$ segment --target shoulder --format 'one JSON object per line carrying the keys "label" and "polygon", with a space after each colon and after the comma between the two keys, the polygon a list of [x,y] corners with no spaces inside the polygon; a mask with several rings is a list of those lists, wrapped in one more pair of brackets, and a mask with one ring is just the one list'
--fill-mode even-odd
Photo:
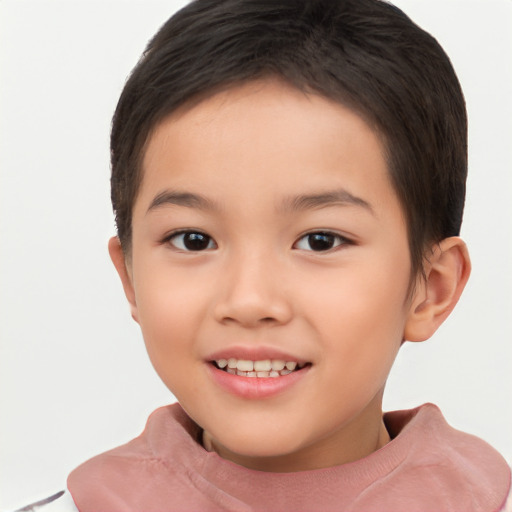
{"label": "shoulder", "polygon": [[194,474],[207,453],[198,442],[199,429],[177,403],[157,410],[151,414],[141,435],[125,444],[96,456],[80,465],[70,473],[67,482],[68,488],[80,510],[142,510],[150,503],[158,503],[153,510],[163,510],[161,503],[174,502],[189,484],[190,475]]}
{"label": "shoulder", "polygon": [[[75,475],[80,475],[80,478],[89,477],[95,480],[100,480],[108,476],[129,475],[131,466],[148,469],[152,467],[166,467],[168,471],[174,471],[178,465],[174,462],[192,457],[198,445],[197,440],[199,434],[196,431],[197,427],[184,412],[182,408],[176,403],[169,406],[159,408],[150,415],[143,431],[139,436],[122,445],[95,456],[82,464],[72,472],[70,476],[72,482]],[[68,487],[73,491],[68,480]]]}
{"label": "shoulder", "polygon": [[402,497],[409,496],[412,501],[422,497],[425,502],[439,504],[439,509],[460,510],[509,510],[503,508],[511,489],[511,471],[505,459],[491,446],[480,438],[455,429],[448,424],[438,408],[430,403],[411,411],[400,411],[386,415],[385,420],[388,427],[396,436],[391,444],[396,443],[396,448],[400,448],[400,462],[395,469],[396,483],[397,490]]}

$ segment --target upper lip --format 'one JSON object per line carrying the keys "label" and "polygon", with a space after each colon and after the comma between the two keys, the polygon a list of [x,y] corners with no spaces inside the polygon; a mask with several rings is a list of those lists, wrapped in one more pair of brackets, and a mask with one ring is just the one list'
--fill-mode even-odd
{"label": "upper lip", "polygon": [[267,360],[273,360],[294,361],[300,363],[305,363],[310,362],[303,358],[272,347],[256,346],[233,346],[231,347],[227,347],[212,353],[206,357],[206,361],[212,361],[233,358],[241,360],[250,360],[254,361]]}

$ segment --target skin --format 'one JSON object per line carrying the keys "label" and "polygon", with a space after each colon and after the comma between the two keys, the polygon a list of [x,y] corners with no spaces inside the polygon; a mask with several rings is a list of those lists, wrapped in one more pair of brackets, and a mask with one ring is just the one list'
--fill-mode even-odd
{"label": "skin", "polygon": [[[403,340],[423,341],[437,329],[456,303],[469,274],[469,261],[464,243],[458,238],[448,238],[430,249],[425,279],[417,279],[412,296],[409,291],[411,269],[405,218],[389,178],[380,138],[360,117],[343,106],[315,95],[306,95],[275,79],[235,87],[172,114],[153,130],[143,161],[143,182],[134,207],[132,253],[124,256],[117,238],[110,240],[110,254],[121,278],[133,317],[140,325],[149,355],[156,371],[194,421],[204,429],[206,439],[222,457],[247,467],[269,471],[296,471],[327,467],[360,459],[390,442],[382,417],[382,398],[386,379]],[[211,355],[219,350],[241,348],[277,349],[312,365],[300,380],[280,394],[263,399],[246,399],[227,392],[211,379]],[[187,251],[182,236],[172,234],[183,229],[208,235],[206,250]],[[333,248],[313,251],[308,233],[332,232]],[[175,192],[200,195],[208,204],[179,199]],[[315,200],[292,201],[315,194]],[[326,202],[325,194],[338,195]]]}

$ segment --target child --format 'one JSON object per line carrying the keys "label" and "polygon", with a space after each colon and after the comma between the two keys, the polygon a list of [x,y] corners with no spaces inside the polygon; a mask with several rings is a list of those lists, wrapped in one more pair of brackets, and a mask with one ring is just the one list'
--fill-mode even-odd
{"label": "child", "polygon": [[437,43],[393,6],[376,0],[228,1],[197,0],[174,16],[152,40],[121,95],[112,128],[112,198],[119,233],[108,245],[135,320],[139,322],[153,366],[180,403],[155,411],[140,438],[88,461],[70,474],[67,493],[51,503],[71,497],[79,510],[510,510],[510,471],[502,457],[484,442],[450,428],[434,405],[382,415],[382,394],[392,364],[402,342],[427,340],[452,311],[470,275],[469,255],[459,233],[464,201],[466,170],[466,117],[462,92],[448,59]]}

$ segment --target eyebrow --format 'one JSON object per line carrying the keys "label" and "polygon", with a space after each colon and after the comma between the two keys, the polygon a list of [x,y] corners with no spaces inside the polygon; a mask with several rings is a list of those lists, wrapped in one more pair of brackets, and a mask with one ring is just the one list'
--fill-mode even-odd
{"label": "eyebrow", "polygon": [[332,191],[295,196],[285,199],[281,207],[282,211],[289,211],[293,212],[339,205],[340,206],[352,205],[364,208],[373,215],[376,215],[370,203],[363,199],[350,193],[345,189],[337,189]]}
{"label": "eyebrow", "polygon": [[[285,198],[280,207],[280,211],[285,212],[294,212],[312,209],[323,208],[337,205],[342,206],[351,205],[361,207],[365,209],[374,215],[374,211],[371,205],[365,200],[352,194],[345,189],[339,189],[331,191],[295,196]],[[188,192],[165,190],[154,197],[146,213],[168,204],[204,210],[215,211],[219,210],[218,205],[213,201],[199,194]]]}
{"label": "eyebrow", "polygon": [[154,197],[146,213],[148,213],[153,210],[169,204],[204,210],[218,210],[218,206],[211,200],[199,194],[185,192],[165,190]]}

